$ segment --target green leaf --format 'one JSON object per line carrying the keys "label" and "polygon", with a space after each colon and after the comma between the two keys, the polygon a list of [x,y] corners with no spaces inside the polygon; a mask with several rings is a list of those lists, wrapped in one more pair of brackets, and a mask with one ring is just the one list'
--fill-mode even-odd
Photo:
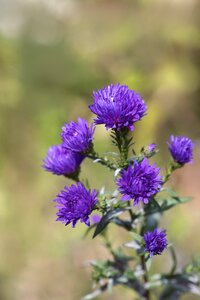
{"label": "green leaf", "polygon": [[83,300],[91,300],[97,298],[100,294],[101,296],[102,290],[100,289],[98,289],[92,292],[93,293],[88,294],[81,299]]}
{"label": "green leaf", "polygon": [[119,153],[113,152],[106,152],[103,154],[114,157],[119,157]]}
{"label": "green leaf", "polygon": [[123,208],[116,208],[118,209],[111,210],[106,213],[102,218],[98,224],[94,233],[93,238],[94,238],[104,230],[106,226],[110,223],[113,218],[115,218],[125,211],[125,209]]}
{"label": "green leaf", "polygon": [[131,241],[127,243],[126,243],[122,246],[129,248],[131,248],[137,250],[141,249],[141,247],[139,243],[133,240],[134,241]]}
{"label": "green leaf", "polygon": [[162,202],[161,207],[161,211],[164,211],[169,209],[179,204],[185,203],[189,201],[191,201],[191,197],[181,197],[175,196],[171,198],[169,198],[167,199]]}
{"label": "green leaf", "polygon": [[189,201],[191,201],[191,197],[184,197],[172,196],[174,197],[167,198],[163,200],[159,200],[160,204],[155,200],[151,200],[148,205],[147,205],[145,209],[144,216],[146,216],[157,213],[161,213],[172,208],[173,207],[179,204],[185,203]]}
{"label": "green leaf", "polygon": [[172,189],[168,187],[162,187],[161,192],[166,192],[172,196],[178,196],[177,192]]}
{"label": "green leaf", "polygon": [[160,218],[160,214],[158,213],[153,213],[155,214],[147,215],[146,219],[146,223],[144,228],[146,232],[147,231],[153,231],[157,226],[158,228],[158,223]]}
{"label": "green leaf", "polygon": [[134,240],[135,240],[140,243],[144,242],[143,241],[143,237],[137,233],[135,232],[130,232],[130,233]]}
{"label": "green leaf", "polygon": [[200,274],[200,255],[195,257],[192,260],[192,262],[185,266],[184,271],[185,272],[187,273]]}
{"label": "green leaf", "polygon": [[150,201],[153,205],[155,207],[160,210],[161,208],[158,202],[157,202],[153,197],[151,201]]}
{"label": "green leaf", "polygon": [[132,223],[128,221],[122,220],[118,218],[114,218],[110,221],[113,223],[119,226],[124,228],[129,231],[132,230]]}
{"label": "green leaf", "polygon": [[155,281],[149,282],[145,284],[145,287],[149,289],[153,289],[163,285],[163,284],[162,280],[159,280]]}
{"label": "green leaf", "polygon": [[149,272],[151,267],[152,261],[153,260],[149,257],[146,262],[146,267],[148,272]]}
{"label": "green leaf", "polygon": [[85,234],[84,232],[83,238],[84,238],[88,235],[91,230],[92,229],[97,225],[94,224],[92,225],[86,229]]}
{"label": "green leaf", "polygon": [[196,279],[195,276],[189,276],[183,273],[184,274],[179,273],[172,276],[168,277],[166,282],[165,283],[166,287],[163,291],[159,299],[160,300],[176,300],[180,298],[183,294],[189,293],[200,296],[200,292],[199,283]]}
{"label": "green leaf", "polygon": [[114,281],[113,278],[111,278],[108,280],[108,284],[107,288],[109,293],[111,294],[113,289],[113,285]]}

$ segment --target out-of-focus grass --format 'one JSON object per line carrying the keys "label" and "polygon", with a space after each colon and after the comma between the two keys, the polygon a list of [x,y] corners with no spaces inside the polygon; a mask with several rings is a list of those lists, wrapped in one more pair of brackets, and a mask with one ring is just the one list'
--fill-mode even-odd
{"label": "out-of-focus grass", "polygon": [[[199,225],[199,183],[199,144],[198,140],[200,119],[198,65],[199,58],[198,15],[199,5],[197,1],[125,1],[31,1],[0,1],[0,176],[0,232],[1,236],[0,251],[0,300],[34,300],[59,299],[76,300],[90,290],[89,268],[83,267],[83,262],[90,259],[107,255],[100,240],[82,239],[85,228],[82,224],[75,229],[55,223],[55,209],[52,200],[62,187],[71,182],[44,172],[40,166],[49,146],[60,142],[59,134],[63,123],[80,115],[91,121],[93,117],[87,107],[91,100],[92,91],[111,82],[121,82],[140,92],[148,104],[148,115],[136,125],[134,136],[137,149],[154,141],[162,151],[158,158],[158,164],[166,166],[169,159],[166,145],[166,141],[171,133],[188,135],[196,141],[195,163],[175,173],[172,182],[183,195],[194,195],[194,201],[177,208],[167,214],[164,221],[169,237],[178,248],[180,266],[187,262],[193,253],[199,251],[200,247],[199,241],[196,237],[196,229]],[[104,184],[108,190],[113,186],[113,180],[108,171],[86,160],[83,166],[83,176],[89,179],[92,187],[100,188]],[[101,125],[96,131],[95,140],[99,152],[105,152],[110,148],[109,135]],[[132,294],[119,287],[112,295],[104,295],[103,299],[132,299]],[[122,233],[117,235],[116,228],[112,227],[113,242],[117,245],[126,238]],[[158,257],[155,261],[155,270],[162,263],[162,259]],[[169,267],[167,263],[163,268]]]}

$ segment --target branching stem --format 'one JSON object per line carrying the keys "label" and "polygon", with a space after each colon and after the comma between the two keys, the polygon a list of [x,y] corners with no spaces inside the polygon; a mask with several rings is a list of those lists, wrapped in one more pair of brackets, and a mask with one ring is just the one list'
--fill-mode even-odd
{"label": "branching stem", "polygon": [[115,171],[116,169],[115,165],[108,160],[105,159],[99,156],[99,154],[93,150],[91,153],[86,154],[87,157],[93,160],[97,160],[98,163],[109,168],[110,170],[114,170]]}
{"label": "branching stem", "polygon": [[177,169],[178,169],[182,167],[183,166],[177,163],[171,162],[169,166],[166,174],[163,178],[163,183],[166,183],[173,172]]}

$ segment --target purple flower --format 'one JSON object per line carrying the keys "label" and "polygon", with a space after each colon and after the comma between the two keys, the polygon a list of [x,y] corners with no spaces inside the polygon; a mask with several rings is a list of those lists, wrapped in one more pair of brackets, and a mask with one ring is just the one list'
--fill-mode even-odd
{"label": "purple flower", "polygon": [[164,250],[167,246],[167,242],[165,230],[156,228],[154,231],[150,232],[146,232],[144,235],[145,247],[145,251],[149,252],[151,257],[155,255],[160,255]]}
{"label": "purple flower", "polygon": [[168,144],[168,147],[171,154],[174,160],[175,161],[180,164],[184,164],[192,161],[193,155],[193,151],[194,145],[190,138],[179,136],[176,137],[172,135],[171,134],[170,141]]}
{"label": "purple flower", "polygon": [[156,146],[156,145],[157,144],[153,143],[149,145],[148,148],[148,152],[153,152],[155,150]]}
{"label": "purple flower", "polygon": [[81,163],[84,158],[84,156],[78,153],[75,153],[66,149],[61,145],[57,145],[55,146],[51,146],[48,150],[48,151],[47,155],[43,161],[44,162],[43,167],[46,171],[51,172],[54,174],[59,175],[68,175],[74,173],[79,167]]}
{"label": "purple flower", "polygon": [[134,91],[129,89],[127,86],[118,84],[117,85],[111,84],[109,86],[99,90],[93,92],[93,97],[94,103],[91,105],[89,107],[92,112],[97,115],[95,122],[97,124],[105,124],[107,130],[110,128],[119,130],[122,128],[129,128],[130,130],[134,130],[133,124],[138,121],[143,117],[145,113],[147,108],[141,96]]}
{"label": "purple flower", "polygon": [[101,216],[96,214],[95,213],[92,217],[92,220],[93,224],[98,224],[100,222],[101,218]]}
{"label": "purple flower", "polygon": [[118,179],[117,184],[119,188],[120,193],[123,195],[122,200],[124,201],[134,199],[134,205],[138,205],[141,200],[145,204],[147,204],[152,196],[158,192],[161,187],[162,183],[161,177],[159,174],[159,168],[156,168],[155,164],[150,166],[147,158],[144,158],[142,162],[139,163],[135,161],[133,166],[128,166],[127,170],[123,170],[120,178]]}
{"label": "purple flower", "polygon": [[58,217],[56,221],[60,221],[66,225],[70,224],[71,222],[73,227],[76,227],[75,226],[78,221],[79,220],[89,226],[90,226],[90,223],[89,216],[98,200],[96,199],[97,194],[96,190],[91,191],[86,189],[85,186],[78,182],[77,185],[71,185],[71,187],[67,187],[65,186],[63,190],[58,194],[54,201],[58,203],[59,205],[57,206],[58,210],[57,215]]}
{"label": "purple flower", "polygon": [[143,150],[141,152],[148,158],[152,157],[156,152],[156,144],[154,143],[151,144],[141,149]]}
{"label": "purple flower", "polygon": [[63,142],[63,146],[68,149],[75,152],[86,152],[89,148],[91,144],[93,139],[94,131],[95,130],[93,124],[89,127],[87,121],[79,117],[77,123],[72,121],[68,124],[67,123],[62,127],[62,131],[61,135]]}

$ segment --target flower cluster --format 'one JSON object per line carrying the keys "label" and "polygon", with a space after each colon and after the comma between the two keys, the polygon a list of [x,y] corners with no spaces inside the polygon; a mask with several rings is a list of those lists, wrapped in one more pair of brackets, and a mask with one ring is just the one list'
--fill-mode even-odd
{"label": "flower cluster", "polygon": [[[149,159],[157,152],[155,143],[143,148],[137,156],[136,153],[132,159],[128,159],[129,141],[129,131],[134,130],[134,124],[138,121],[145,115],[147,108],[146,104],[139,94],[124,85],[116,84],[111,84],[93,93],[93,103],[88,107],[96,116],[94,120],[95,125],[104,124],[107,129],[113,129],[112,133],[116,139],[116,144],[120,152],[115,156],[121,159],[110,162],[108,158],[104,159],[99,157],[93,148],[93,138],[95,130],[94,124],[90,125],[83,119],[79,117],[77,122],[65,123],[61,131],[62,144],[50,147],[44,162],[43,167],[45,170],[57,175],[64,175],[77,181],[76,185],[72,184],[70,187],[66,187],[59,193],[55,199],[57,206],[57,220],[67,225],[71,223],[74,228],[78,221],[85,223],[88,227],[90,224],[90,216],[94,210],[98,210],[103,213],[103,217],[97,214],[91,216],[93,226],[101,227],[101,220],[111,207],[112,195],[108,200],[105,198],[104,204],[101,208],[101,199],[98,204],[97,191],[88,189],[80,182],[79,178],[71,175],[79,173],[81,163],[86,157],[91,158],[115,171],[116,181],[121,198],[115,198],[115,204],[124,209],[124,206],[130,210],[129,204],[123,203],[121,201],[133,200],[135,207],[142,202],[144,211],[150,207],[149,202],[155,204],[156,201],[154,196],[158,193],[168,177],[161,178],[160,169],[154,164],[150,164]],[[177,163],[181,165],[192,161],[193,151],[194,146],[191,140],[186,137],[172,136],[168,145],[173,161],[170,170],[176,169]],[[156,228],[154,231],[146,231],[143,237],[143,243],[145,243],[145,250],[151,256],[161,254],[167,246],[167,242],[165,230]],[[115,219],[117,224],[129,226],[129,223],[119,219]],[[134,219],[131,208],[130,216]],[[112,217],[112,210],[108,219]]]}
{"label": "flower cluster", "polygon": [[122,195],[122,200],[127,200],[134,199],[134,205],[138,205],[141,200],[145,204],[147,204],[152,196],[158,192],[162,185],[162,180],[159,174],[160,169],[155,167],[155,165],[150,165],[148,159],[144,158],[142,162],[138,163],[137,161],[134,162],[134,166],[128,166],[128,170],[123,170],[120,178],[118,179],[117,184],[119,186],[119,190],[123,196]]}
{"label": "flower cluster", "polygon": [[[50,147],[48,151],[47,155],[43,161],[44,162],[43,167],[45,170],[57,175],[64,175],[70,178],[78,179],[77,172],[79,173],[79,168],[81,163],[85,157],[85,152],[87,152],[91,146],[94,133],[94,125],[89,126],[85,120],[79,117],[77,123],[71,121],[70,123],[63,126],[61,135],[63,143],[59,145]],[[72,223],[73,228],[79,220],[87,225],[90,225],[89,217],[97,201],[96,195],[98,195],[94,189],[91,193],[79,182],[78,182],[77,186],[73,185],[69,188],[65,187],[63,191],[60,192],[55,200],[59,204],[57,216],[58,216],[57,220],[67,224]]]}
{"label": "flower cluster", "polygon": [[178,164],[183,164],[191,162],[193,157],[193,151],[194,145],[190,138],[180,136],[174,137],[176,136],[171,135],[170,141],[168,144],[169,149],[172,156],[175,162],[180,163]]}
{"label": "flower cluster", "polygon": [[133,124],[138,121],[143,117],[145,113],[147,108],[143,100],[139,94],[134,91],[129,89],[127,86],[118,84],[116,85],[112,84],[106,87],[93,93],[93,97],[94,103],[91,105],[89,107],[93,113],[97,115],[95,122],[97,124],[105,124],[107,130],[111,128],[119,130],[125,127],[131,130],[135,129],[134,128]]}
{"label": "flower cluster", "polygon": [[145,251],[149,252],[150,256],[151,257],[155,255],[160,255],[164,250],[167,246],[167,242],[165,230],[163,229],[159,230],[157,227],[154,231],[150,232],[146,232],[144,235],[145,247]]}

